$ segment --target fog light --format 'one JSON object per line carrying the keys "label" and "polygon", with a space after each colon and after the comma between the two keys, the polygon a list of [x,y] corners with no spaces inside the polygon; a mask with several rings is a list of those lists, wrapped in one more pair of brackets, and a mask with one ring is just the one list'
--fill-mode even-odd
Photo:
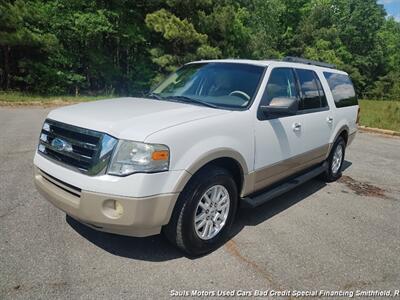
{"label": "fog light", "polygon": [[103,203],[103,214],[110,218],[116,219],[121,217],[123,213],[123,207],[121,203],[116,200],[114,200],[108,199],[110,200],[105,200]]}

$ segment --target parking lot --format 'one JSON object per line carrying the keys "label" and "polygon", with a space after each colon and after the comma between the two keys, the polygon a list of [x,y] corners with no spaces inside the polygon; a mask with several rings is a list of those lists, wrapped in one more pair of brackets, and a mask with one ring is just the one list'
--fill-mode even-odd
{"label": "parking lot", "polygon": [[344,176],[338,182],[326,184],[316,179],[254,210],[243,210],[239,213],[231,240],[212,254],[194,259],[185,256],[167,243],[162,236],[143,238],[124,237],[95,231],[70,219],[43,199],[35,189],[32,181],[33,167],[32,161],[41,125],[49,109],[39,108],[2,108],[0,114],[0,299],[95,299],[168,298],[173,291],[246,290],[392,290],[400,288],[400,138],[358,133],[346,156]]}

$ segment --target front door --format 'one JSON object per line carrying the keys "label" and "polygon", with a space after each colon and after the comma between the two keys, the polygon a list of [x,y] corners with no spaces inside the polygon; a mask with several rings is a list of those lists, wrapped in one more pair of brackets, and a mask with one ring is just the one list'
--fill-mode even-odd
{"label": "front door", "polygon": [[255,126],[255,190],[259,190],[270,185],[275,182],[323,160],[328,150],[328,143],[330,127],[328,123],[329,113],[322,88],[313,71],[288,68],[276,67],[271,72],[260,105],[268,105],[273,98],[279,97],[293,98],[299,100],[299,111],[296,115],[288,116],[268,116],[259,112]]}

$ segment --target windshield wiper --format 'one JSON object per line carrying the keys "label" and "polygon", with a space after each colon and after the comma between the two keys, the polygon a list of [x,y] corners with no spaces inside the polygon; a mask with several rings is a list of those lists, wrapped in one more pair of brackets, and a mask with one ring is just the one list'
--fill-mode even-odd
{"label": "windshield wiper", "polygon": [[153,98],[159,100],[164,100],[165,98],[156,93],[149,93],[147,96],[151,98]]}
{"label": "windshield wiper", "polygon": [[169,96],[162,99],[168,99],[182,101],[188,103],[194,103],[209,107],[214,108],[219,108],[218,106],[210,103],[206,102],[193,98],[192,98],[185,96],[180,96],[176,95],[178,96]]}

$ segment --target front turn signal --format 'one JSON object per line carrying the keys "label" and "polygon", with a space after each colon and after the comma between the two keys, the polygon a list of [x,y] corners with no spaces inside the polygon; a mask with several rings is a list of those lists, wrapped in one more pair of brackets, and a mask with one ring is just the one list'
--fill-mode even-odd
{"label": "front turn signal", "polygon": [[158,151],[154,151],[152,154],[152,160],[168,160],[169,158],[169,152],[165,150],[162,150]]}

